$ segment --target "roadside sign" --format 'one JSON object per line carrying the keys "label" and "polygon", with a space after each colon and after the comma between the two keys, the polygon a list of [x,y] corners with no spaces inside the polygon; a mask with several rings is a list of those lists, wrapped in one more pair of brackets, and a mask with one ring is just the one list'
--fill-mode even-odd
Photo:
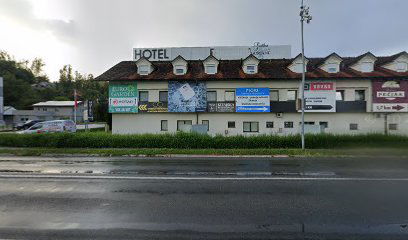
{"label": "roadside sign", "polygon": [[305,90],[304,92],[305,96],[305,112],[336,112],[336,91],[334,82],[318,81],[320,82],[305,82]]}
{"label": "roadside sign", "polygon": [[207,105],[207,112],[235,112],[235,102],[208,102]]}
{"label": "roadside sign", "polygon": [[136,83],[109,83],[109,113],[138,113],[138,104],[137,87]]}
{"label": "roadside sign", "polygon": [[377,80],[373,80],[372,84],[373,94],[373,112],[408,112],[408,93],[407,95],[408,87],[408,81],[398,81],[394,80],[388,81]]}
{"label": "roadside sign", "polygon": [[270,112],[270,101],[269,88],[236,88],[236,112]]}

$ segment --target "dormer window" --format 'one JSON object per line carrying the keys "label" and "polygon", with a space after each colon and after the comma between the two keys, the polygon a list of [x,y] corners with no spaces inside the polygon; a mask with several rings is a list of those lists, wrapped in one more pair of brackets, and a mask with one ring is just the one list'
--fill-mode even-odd
{"label": "dormer window", "polygon": [[364,72],[373,72],[374,70],[374,65],[377,60],[377,59],[372,53],[368,52],[360,56],[358,56],[354,62],[350,67],[355,70],[357,71]]}
{"label": "dormer window", "polygon": [[187,62],[183,57],[179,56],[172,61],[173,69],[173,73],[176,75],[182,75],[186,74],[187,70]]}
{"label": "dormer window", "polygon": [[178,75],[180,75],[184,74],[184,66],[178,65],[176,66],[175,67],[175,73]]}
{"label": "dormer window", "polygon": [[372,72],[373,70],[373,63],[371,62],[362,62],[361,65],[361,71],[364,72]]}
{"label": "dormer window", "polygon": [[318,65],[319,68],[324,71],[328,73],[338,73],[340,70],[340,65],[343,60],[339,55],[335,53],[332,53],[322,60],[321,61]]}
{"label": "dormer window", "polygon": [[140,75],[147,75],[151,73],[153,69],[152,64],[152,63],[145,58],[141,58],[136,61],[137,71],[137,73]]}
{"label": "dormer window", "polygon": [[399,72],[406,72],[408,69],[408,63],[406,62],[397,62],[396,67],[396,71]]}
{"label": "dormer window", "polygon": [[[301,73],[303,72],[302,69],[303,68],[302,55],[300,54],[294,58],[292,62],[288,67],[292,72],[297,73]],[[306,57],[305,59],[305,67],[304,69],[306,73],[307,71],[307,65],[309,61]]]}
{"label": "dormer window", "polygon": [[206,74],[216,74],[217,72],[218,67],[219,63],[218,59],[213,56],[211,51],[210,54],[205,60],[204,58],[203,62],[204,70]]}
{"label": "dormer window", "polygon": [[[303,73],[302,72],[303,63],[297,63],[293,66],[296,66],[294,68],[295,72],[299,73]],[[306,71],[306,64],[305,66],[305,73]]]}
{"label": "dormer window", "polygon": [[215,74],[216,72],[216,68],[215,64],[208,64],[205,66],[205,70],[206,74]]}
{"label": "dormer window", "polygon": [[331,73],[337,73],[338,71],[338,64],[330,63],[329,65],[328,63],[327,70],[330,74]]}
{"label": "dormer window", "polygon": [[254,74],[258,73],[258,65],[260,62],[260,60],[251,54],[244,60],[243,61],[243,69],[244,73],[249,74]]}
{"label": "dormer window", "polygon": [[254,65],[247,65],[246,67],[247,73],[253,74],[256,73],[256,66]]}
{"label": "dormer window", "polygon": [[143,75],[148,75],[150,71],[150,66],[146,65],[142,65],[138,67],[138,74]]}

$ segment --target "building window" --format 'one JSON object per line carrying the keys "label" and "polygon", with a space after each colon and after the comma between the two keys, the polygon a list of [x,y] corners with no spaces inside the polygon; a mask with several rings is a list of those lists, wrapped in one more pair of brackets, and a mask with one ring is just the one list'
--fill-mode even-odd
{"label": "building window", "polygon": [[350,130],[358,130],[358,124],[354,123],[350,123],[350,127],[349,125]]}
{"label": "building window", "polygon": [[217,100],[217,92],[215,91],[207,91],[207,101],[210,102],[216,102]]}
{"label": "building window", "polygon": [[151,68],[147,65],[141,65],[140,67],[139,65],[138,72],[140,75],[148,75],[149,73],[149,68]]}
{"label": "building window", "polygon": [[181,75],[185,73],[184,68],[184,66],[180,65],[176,65],[175,68],[175,72],[177,75]]}
{"label": "building window", "polygon": [[159,102],[168,102],[168,91],[159,91]]}
{"label": "building window", "polygon": [[192,125],[192,120],[178,120],[177,123],[177,131],[185,130],[187,127]]}
{"label": "building window", "polygon": [[344,101],[344,90],[337,90],[336,93],[336,101]]}
{"label": "building window", "polygon": [[274,126],[273,122],[266,122],[266,128],[273,128]]}
{"label": "building window", "polygon": [[235,91],[225,91],[225,101],[235,101]]}
{"label": "building window", "polygon": [[398,126],[398,124],[389,124],[389,130],[397,130]]}
{"label": "building window", "polygon": [[373,63],[369,62],[365,62],[361,63],[361,71],[364,72],[372,72],[373,70]]}
{"label": "building window", "polygon": [[161,120],[161,131],[168,131],[168,120]]}
{"label": "building window", "polygon": [[148,91],[139,91],[139,102],[148,102],[149,98],[148,100]]}
{"label": "building window", "polygon": [[408,63],[404,62],[398,62],[397,65],[396,70],[399,72],[406,72],[408,68]]}
{"label": "building window", "polygon": [[209,64],[205,66],[205,72],[208,74],[215,74],[216,72],[216,66],[213,64]]}
{"label": "building window", "polygon": [[59,112],[59,109],[57,108],[54,109],[55,112]]}
{"label": "building window", "polygon": [[327,65],[327,69],[329,73],[337,73],[338,71],[338,64],[332,63],[331,63]]}
{"label": "building window", "polygon": [[277,90],[270,90],[270,101],[279,101],[279,91]]}
{"label": "building window", "polygon": [[287,93],[287,101],[295,101],[297,98],[297,90],[288,90]]}
{"label": "building window", "polygon": [[202,124],[207,126],[207,131],[209,131],[209,120],[202,120]]}
{"label": "building window", "polygon": [[43,108],[43,111],[47,111],[47,108]]}
{"label": "building window", "polygon": [[235,128],[235,121],[228,121],[228,128]]}
{"label": "building window", "polygon": [[365,90],[355,90],[355,101],[365,101]]}
{"label": "building window", "polygon": [[320,124],[321,128],[325,128],[323,129],[328,128],[328,122],[319,122],[319,126]]}
{"label": "building window", "polygon": [[256,73],[256,66],[254,65],[247,65],[246,68],[246,72],[250,74],[252,74]]}
{"label": "building window", "polygon": [[243,132],[259,132],[259,122],[243,122]]}
{"label": "building window", "polygon": [[289,121],[285,122],[284,123],[284,127],[287,128],[293,128],[293,122]]}

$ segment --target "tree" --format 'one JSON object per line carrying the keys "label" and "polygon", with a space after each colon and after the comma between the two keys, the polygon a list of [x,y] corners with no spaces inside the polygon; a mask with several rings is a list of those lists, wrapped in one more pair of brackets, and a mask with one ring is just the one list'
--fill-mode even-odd
{"label": "tree", "polygon": [[30,69],[32,73],[33,73],[35,77],[42,77],[43,75],[43,68],[45,65],[45,64],[41,58],[36,58],[31,62],[31,66]]}

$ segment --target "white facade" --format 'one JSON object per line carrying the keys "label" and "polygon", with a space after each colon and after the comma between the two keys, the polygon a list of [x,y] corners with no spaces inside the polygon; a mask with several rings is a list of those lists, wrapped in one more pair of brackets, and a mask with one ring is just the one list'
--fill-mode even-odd
{"label": "white facade", "polygon": [[[208,133],[214,135],[218,134],[227,135],[241,135],[274,134],[282,135],[295,134],[299,133],[301,117],[300,113],[293,112],[275,113],[235,113],[147,113],[125,114],[112,114],[112,132],[118,134],[147,133],[173,133],[177,132],[177,121],[189,120],[193,124],[202,124],[203,120],[209,123]],[[387,124],[384,115],[372,112],[372,95],[371,80],[359,79],[355,80],[341,80],[335,81],[337,91],[344,91],[344,102],[352,102],[356,100],[356,90],[364,90],[366,106],[365,112],[351,113],[344,112],[324,113],[305,113],[305,121],[310,125],[312,121],[315,126],[324,125],[328,127],[321,131],[327,133],[344,134],[385,133],[385,124],[394,126],[392,128],[388,127],[389,134],[408,134],[408,125],[403,123],[408,122],[408,113],[392,113],[387,115]],[[207,91],[215,91],[217,94],[217,101],[221,102],[226,101],[226,92],[233,91],[239,87],[255,87],[270,88],[270,90],[277,90],[279,94],[279,102],[288,102],[287,97],[289,91],[298,90],[299,85],[299,81],[287,81],[281,80],[269,81],[265,80],[249,81],[235,80],[237,81],[207,81]],[[159,91],[167,91],[168,83],[165,81],[142,81],[138,83],[138,91],[148,91],[149,102],[155,102],[159,101]],[[257,132],[244,132],[243,126],[245,122],[258,122],[259,128]],[[163,131],[160,126],[162,120],[167,120],[167,130]],[[357,130],[350,130],[350,124],[356,124]],[[228,122],[234,122],[235,127],[228,127]],[[267,121],[269,124],[272,122],[273,127],[267,127]],[[285,126],[285,122],[292,123]],[[272,103],[271,107],[272,111],[274,107]],[[392,130],[396,126],[396,130]]]}
{"label": "white facade", "polygon": [[[209,129],[208,133],[212,135],[220,134],[228,136],[237,135],[247,135],[270,134],[285,135],[298,134],[300,130],[300,114],[296,113],[283,113],[280,118],[274,113],[182,113],[145,113],[143,114],[113,114],[112,119],[113,124],[112,133],[117,134],[169,133],[173,133],[177,132],[177,121],[182,120],[189,120],[194,124],[202,124],[203,120],[209,120]],[[346,134],[381,133],[385,133],[385,119],[383,114],[371,113],[307,113],[305,116],[305,122],[313,122],[315,126],[327,122],[327,127],[324,131],[325,133]],[[392,113],[387,116],[387,124],[397,124],[397,130],[388,129],[390,134],[408,134],[408,127],[404,123],[408,121],[408,114],[404,113]],[[259,122],[259,132],[244,132],[243,127],[243,122]],[[168,131],[161,131],[161,120],[167,120]],[[290,128],[285,127],[285,122],[292,122],[294,126]],[[235,128],[229,128],[227,122],[235,122]],[[357,130],[350,130],[350,124],[357,124]],[[273,122],[273,128],[267,128],[267,122]]]}

